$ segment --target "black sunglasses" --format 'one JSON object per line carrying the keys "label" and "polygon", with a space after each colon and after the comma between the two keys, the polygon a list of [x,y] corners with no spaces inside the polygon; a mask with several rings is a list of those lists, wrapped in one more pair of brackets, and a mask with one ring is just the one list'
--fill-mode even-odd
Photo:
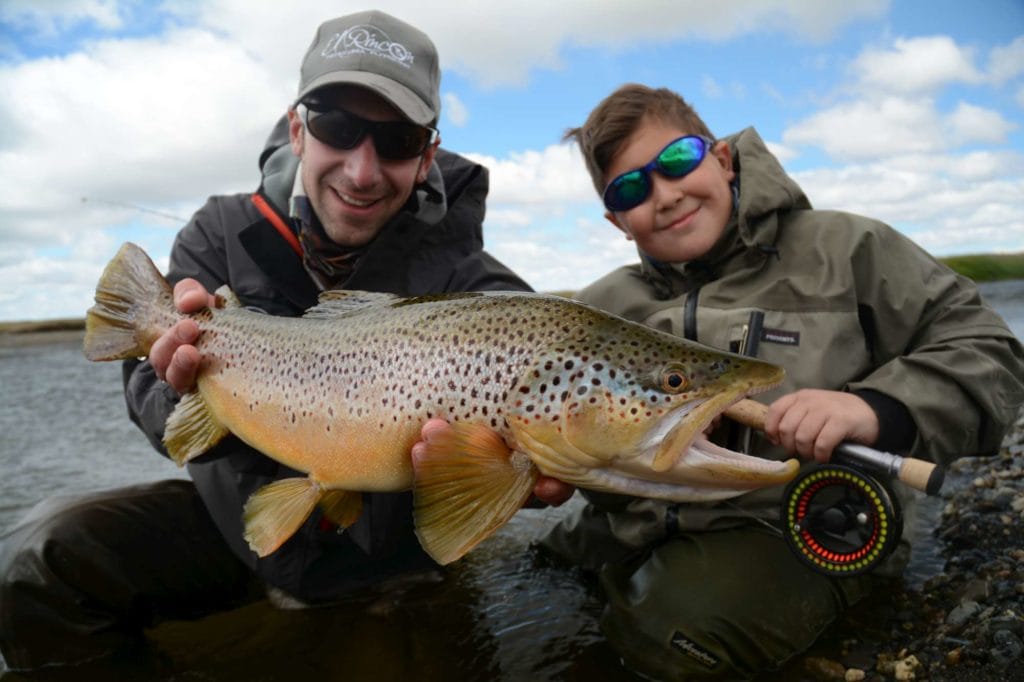
{"label": "black sunglasses", "polygon": [[356,147],[368,133],[371,137],[379,158],[390,160],[407,160],[421,155],[437,137],[437,130],[406,121],[373,121],[365,119],[342,109],[330,108],[317,101],[301,102],[304,110],[301,114],[307,129],[319,141],[336,149],[347,150]]}

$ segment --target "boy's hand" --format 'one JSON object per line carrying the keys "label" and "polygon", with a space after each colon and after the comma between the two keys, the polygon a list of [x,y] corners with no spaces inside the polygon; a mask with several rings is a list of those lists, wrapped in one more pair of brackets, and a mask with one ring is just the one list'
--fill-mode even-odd
{"label": "boy's hand", "polygon": [[[172,326],[152,344],[149,356],[149,360],[158,378],[165,381],[181,395],[195,388],[196,376],[200,365],[201,357],[194,345],[199,336],[200,331],[197,324],[191,319],[184,319]],[[202,284],[193,279],[184,279],[174,286],[174,303],[179,312],[188,314],[196,312],[206,307],[215,307],[217,303],[216,297],[209,293]]]}
{"label": "boy's hand", "polygon": [[[544,504],[557,507],[567,501],[575,491],[575,487],[557,479],[541,475],[536,482],[533,495]],[[424,441],[430,440],[430,436],[450,427],[444,419],[435,418],[426,422],[421,429],[421,440],[412,447],[412,456],[414,460],[424,457]]]}
{"label": "boy's hand", "polygon": [[826,463],[830,458],[833,450],[840,442],[849,441],[870,446],[877,441],[879,434],[879,425],[876,413],[863,399],[850,393],[817,389],[803,389],[783,396],[770,405],[766,419],[764,431],[770,441],[803,458]]}

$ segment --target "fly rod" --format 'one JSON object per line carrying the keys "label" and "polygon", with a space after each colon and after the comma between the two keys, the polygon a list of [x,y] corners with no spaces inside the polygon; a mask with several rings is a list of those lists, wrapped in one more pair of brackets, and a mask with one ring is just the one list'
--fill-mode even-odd
{"label": "fly rod", "polygon": [[[937,495],[944,481],[945,472],[943,468],[933,463],[919,459],[901,456],[857,444],[845,442],[838,445],[833,452],[833,461],[857,465],[871,471],[896,478],[911,487],[931,495]],[[724,411],[726,416],[743,425],[762,431],[768,409],[767,405],[745,398]]]}

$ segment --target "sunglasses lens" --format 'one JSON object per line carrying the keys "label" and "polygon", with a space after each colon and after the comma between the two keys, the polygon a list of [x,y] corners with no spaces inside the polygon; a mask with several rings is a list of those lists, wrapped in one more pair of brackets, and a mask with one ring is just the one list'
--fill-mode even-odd
{"label": "sunglasses lens", "polygon": [[634,170],[619,176],[609,184],[605,192],[604,201],[606,207],[613,211],[626,211],[642,203],[646,198],[650,190],[650,180],[648,174],[641,170]]}
{"label": "sunglasses lens", "polygon": [[703,161],[706,149],[705,142],[700,137],[689,136],[677,140],[664,149],[656,159],[657,166],[661,172],[670,177],[677,178],[687,174]]}
{"label": "sunglasses lens", "polygon": [[340,110],[333,109],[323,112],[315,112],[311,110],[307,116],[307,126],[311,134],[320,141],[334,148],[345,150],[355,147],[362,138],[366,131],[362,121]]}
{"label": "sunglasses lens", "polygon": [[432,131],[419,125],[401,122],[375,123],[374,141],[378,155],[384,159],[400,160],[409,159],[420,155],[426,148],[432,136]]}
{"label": "sunglasses lens", "polygon": [[433,131],[420,125],[398,121],[378,122],[365,120],[343,110],[335,109],[320,111],[309,109],[306,119],[307,127],[312,135],[320,141],[334,148],[344,150],[351,149],[360,143],[366,133],[371,133],[377,153],[381,158],[391,160],[407,160],[422,154],[432,139]]}

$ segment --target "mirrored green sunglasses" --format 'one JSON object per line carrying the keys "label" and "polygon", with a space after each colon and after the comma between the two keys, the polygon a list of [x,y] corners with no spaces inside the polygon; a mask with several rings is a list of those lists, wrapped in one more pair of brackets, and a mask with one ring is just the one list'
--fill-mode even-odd
{"label": "mirrored green sunglasses", "polygon": [[647,199],[652,189],[651,171],[656,170],[663,175],[670,178],[680,178],[691,172],[702,162],[713,143],[711,139],[698,135],[687,135],[670,142],[648,165],[626,172],[616,177],[608,184],[603,194],[603,201],[606,208],[613,212],[627,211],[640,205]]}

